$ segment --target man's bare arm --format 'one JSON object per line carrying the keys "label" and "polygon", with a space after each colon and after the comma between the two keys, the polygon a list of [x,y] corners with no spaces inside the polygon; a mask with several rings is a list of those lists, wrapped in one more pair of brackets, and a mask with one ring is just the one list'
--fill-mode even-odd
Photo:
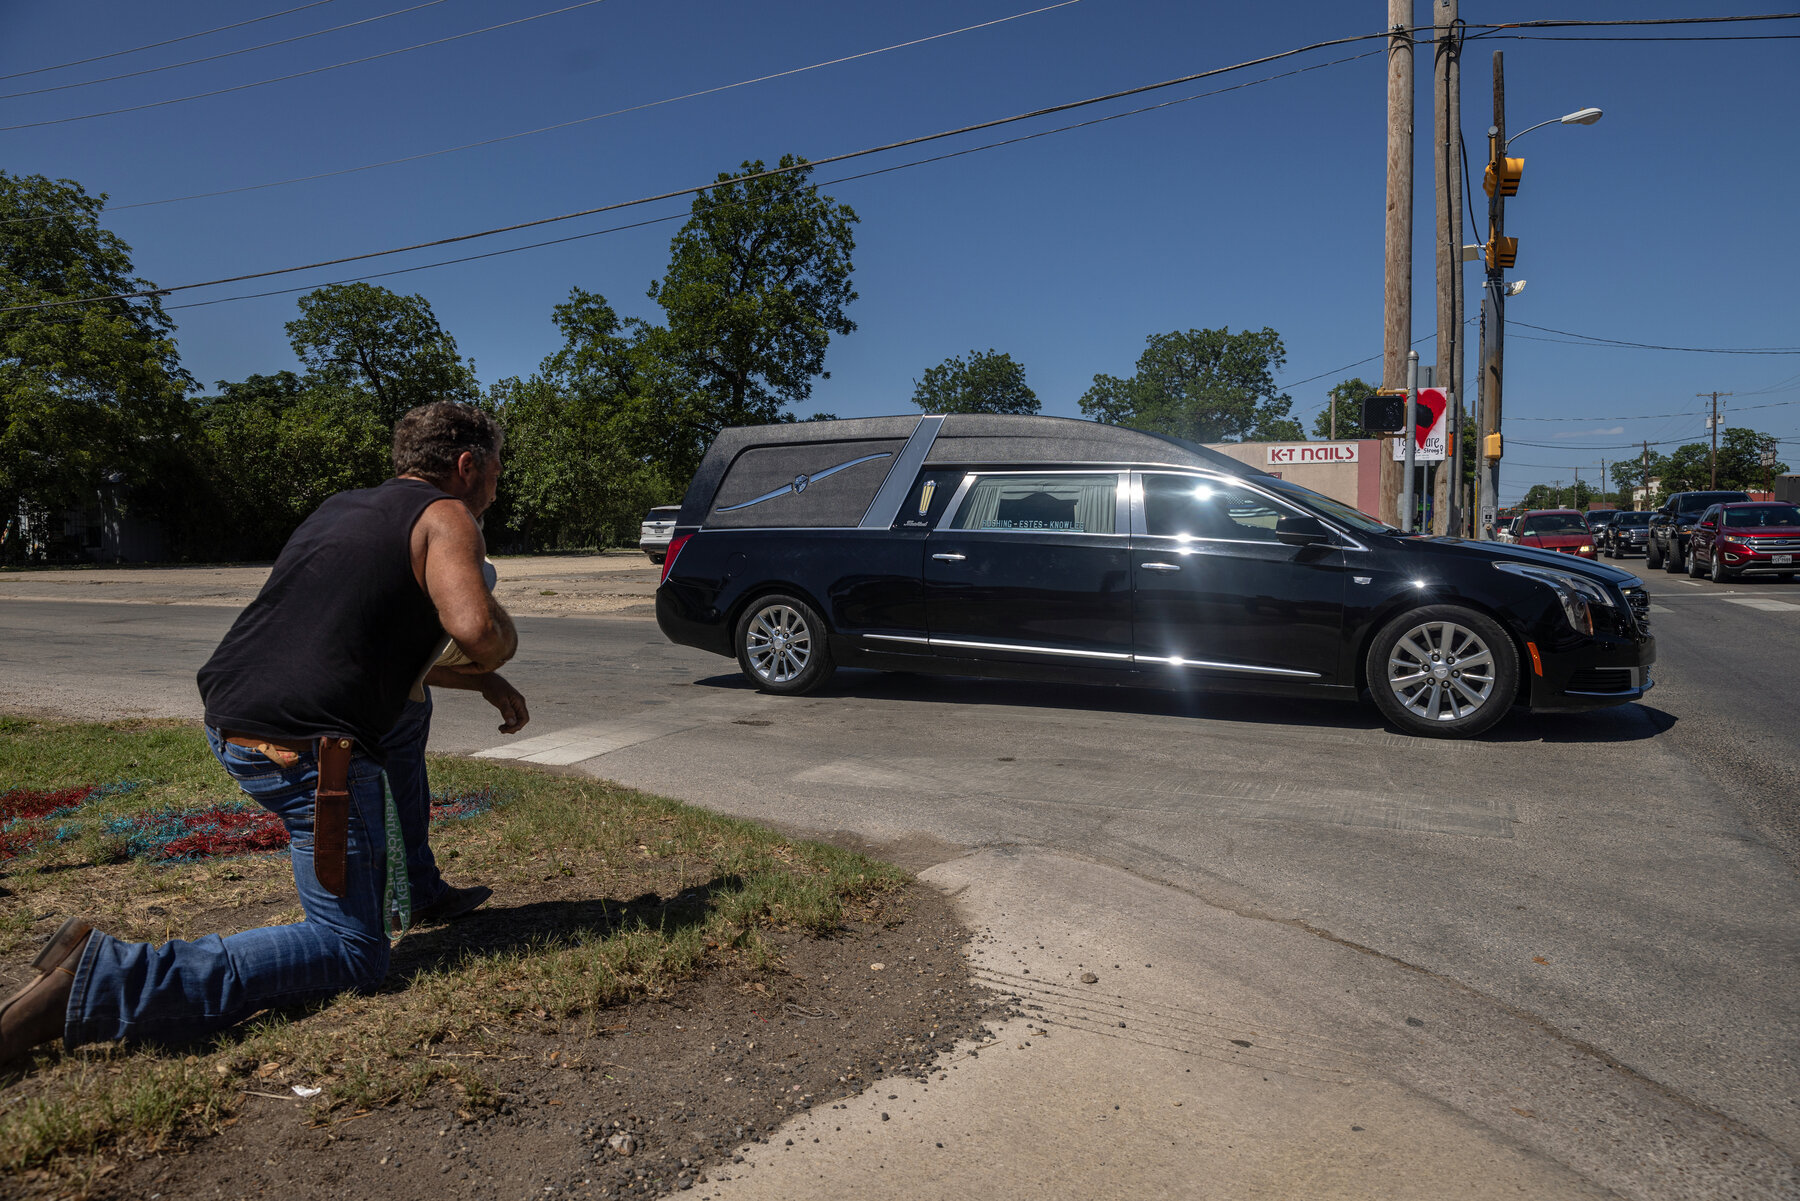
{"label": "man's bare arm", "polygon": [[482,533],[461,501],[443,500],[428,506],[415,529],[415,548],[422,560],[421,583],[436,608],[444,630],[482,672],[492,672],[511,658],[517,649],[517,633],[510,617],[488,591],[482,570],[485,548]]}
{"label": "man's bare arm", "polygon": [[528,707],[523,695],[496,672],[474,675],[458,668],[435,667],[426,675],[425,682],[429,686],[478,691],[500,714],[503,723],[498,727],[501,733],[514,733],[530,721]]}

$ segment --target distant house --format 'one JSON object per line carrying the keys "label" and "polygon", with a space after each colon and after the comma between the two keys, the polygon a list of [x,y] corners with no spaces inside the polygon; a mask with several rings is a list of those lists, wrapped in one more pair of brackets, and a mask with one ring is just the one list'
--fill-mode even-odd
{"label": "distant house", "polygon": [[23,544],[17,548],[7,547],[5,557],[42,562],[90,561],[100,563],[157,562],[166,558],[164,533],[160,525],[128,512],[123,503],[122,488],[116,484],[104,485],[88,503],[43,515],[21,510],[10,532]]}
{"label": "distant house", "polygon": [[1660,476],[1649,479],[1646,486],[1633,487],[1632,496],[1634,508],[1641,509],[1647,508],[1650,497],[1660,494],[1661,488]]}

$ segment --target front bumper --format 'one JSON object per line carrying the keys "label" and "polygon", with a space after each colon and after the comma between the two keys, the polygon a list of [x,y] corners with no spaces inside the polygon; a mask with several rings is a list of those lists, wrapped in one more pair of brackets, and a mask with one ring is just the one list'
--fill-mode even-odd
{"label": "front bumper", "polygon": [[1534,712],[1576,712],[1625,704],[1641,699],[1654,685],[1650,669],[1656,658],[1655,638],[1645,635],[1641,639],[1608,635],[1595,637],[1563,651],[1540,651],[1543,673],[1532,678],[1529,708]]}
{"label": "front bumper", "polygon": [[1797,556],[1790,554],[1788,563],[1778,563],[1772,554],[1754,552],[1748,555],[1738,554],[1728,551],[1719,551],[1723,566],[1734,575],[1759,575],[1792,574],[1800,571],[1800,566],[1793,561]]}

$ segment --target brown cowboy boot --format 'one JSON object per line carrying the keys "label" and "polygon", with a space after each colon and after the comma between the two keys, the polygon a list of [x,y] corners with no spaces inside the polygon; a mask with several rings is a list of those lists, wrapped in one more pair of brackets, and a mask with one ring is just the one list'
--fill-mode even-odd
{"label": "brown cowboy boot", "polygon": [[26,1055],[33,1046],[64,1036],[67,1006],[78,964],[94,926],[84,918],[69,917],[31,963],[38,973],[35,979],[16,992],[0,1008],[0,1067],[9,1066]]}

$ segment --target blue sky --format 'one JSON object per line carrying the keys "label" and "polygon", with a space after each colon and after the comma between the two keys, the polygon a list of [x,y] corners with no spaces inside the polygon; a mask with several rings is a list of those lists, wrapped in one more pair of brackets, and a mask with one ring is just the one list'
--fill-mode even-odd
{"label": "blue sky", "polygon": [[[1084,0],[1017,18],[1047,0],[919,0],[903,5],[607,0],[476,36],[228,94],[87,120],[0,131],[6,170],[71,178],[111,197],[106,223],[133,247],[139,273],[163,286],[294,265],[543,217],[702,183],[747,158],[823,157],[1380,29],[1385,0],[1264,5]],[[1381,53],[1150,113],[825,188],[858,211],[856,333],[835,342],[809,408],[848,416],[908,411],[913,379],[948,355],[992,347],[1020,358],[1048,413],[1072,416],[1094,373],[1129,374],[1148,334],[1191,327],[1276,328],[1289,349],[1282,380],[1307,426],[1336,379],[1378,375],[1380,346],[1385,83]],[[1626,42],[1480,39],[1464,51],[1464,123],[1479,192],[1494,48],[1505,52],[1509,122],[1514,131],[1590,104],[1607,110],[1597,126],[1540,128],[1513,147],[1527,165],[1507,226],[1522,241],[1510,320],[1605,338],[1690,347],[1800,347],[1792,214],[1800,184],[1793,134],[1800,116],[1800,41]],[[1788,439],[1783,458],[1800,465],[1800,355],[1683,353],[1567,344],[1517,324],[1508,333],[1505,499],[1627,454],[1618,444],[1704,439],[1700,391],[1731,391],[1725,418]],[[662,216],[665,223],[377,281],[427,298],[486,382],[532,370],[556,345],[549,313],[574,284],[603,294],[623,312],[655,316],[644,290],[662,269],[687,202],[669,201],[457,248],[171,296],[171,306],[333,280]],[[5,100],[3,125],[24,125],[231,87],[529,17],[574,0],[444,0],[395,17],[193,66]],[[86,58],[293,7],[304,0],[146,4],[70,0],[0,12],[0,76]],[[185,365],[207,383],[296,366],[281,326],[296,314],[295,294],[174,309]],[[0,92],[20,93],[222,53],[407,8],[409,0],[332,0],[238,29],[69,68],[0,79]],[[921,149],[819,169],[821,181],[1375,50],[1369,42]],[[999,24],[784,77],[410,163],[181,203],[123,206],[340,170],[659,101],[991,21]],[[1462,2],[1465,21],[1689,16],[1758,9],[1647,0],[1552,7]],[[1428,52],[1420,52],[1415,338],[1433,334]],[[1794,22],[1613,35],[1800,33]]]}

